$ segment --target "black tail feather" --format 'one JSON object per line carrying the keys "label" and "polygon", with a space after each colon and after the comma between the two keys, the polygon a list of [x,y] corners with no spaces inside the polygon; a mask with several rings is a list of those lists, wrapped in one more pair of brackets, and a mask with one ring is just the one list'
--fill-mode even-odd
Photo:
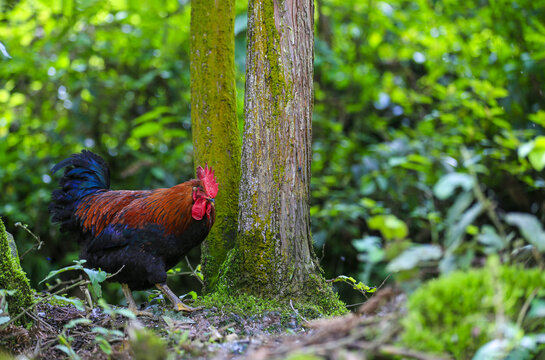
{"label": "black tail feather", "polygon": [[77,227],[77,223],[74,214],[76,208],[79,201],[86,196],[101,190],[105,190],[109,189],[110,183],[110,173],[106,163],[101,157],[87,150],[83,150],[80,154],[74,154],[70,157],[60,162],[51,169],[53,173],[65,167],[64,175],[59,181],[60,189],[54,190],[52,194],[51,202],[49,206],[49,211],[52,217],[52,221],[61,224],[60,228],[62,232],[72,230]]}

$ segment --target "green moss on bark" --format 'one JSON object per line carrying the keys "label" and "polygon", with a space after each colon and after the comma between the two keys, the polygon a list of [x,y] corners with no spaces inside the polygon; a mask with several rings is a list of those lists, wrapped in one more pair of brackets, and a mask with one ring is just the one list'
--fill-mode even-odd
{"label": "green moss on bark", "polygon": [[191,106],[193,143],[195,150],[195,167],[207,163],[214,169],[219,186],[219,190],[216,200],[216,219],[215,224],[202,247],[202,267],[205,283],[205,290],[213,290],[219,269],[229,249],[233,247],[237,230],[239,185],[240,177],[240,138],[236,108],[236,94],[234,52],[234,32],[235,4],[234,0],[217,1],[207,0],[192,1],[191,26]]}
{"label": "green moss on bark", "polygon": [[[302,311],[309,317],[333,316],[345,314],[349,311],[320,273],[308,273],[305,280],[294,282],[290,277],[290,272],[278,274],[266,271],[267,267],[279,272],[279,267],[264,264],[266,262],[257,263],[252,268],[254,272],[249,269],[249,264],[244,262],[244,257],[239,247],[230,251],[221,269],[219,282],[215,292],[204,298],[211,304],[215,302],[231,309],[248,308],[246,302],[260,301],[259,310],[276,311],[274,310],[290,311],[290,300],[295,308]],[[247,309],[249,313],[258,313],[257,310]],[[260,253],[258,248],[254,253]]]}
{"label": "green moss on bark", "polygon": [[[0,289],[15,290],[15,294],[7,297],[8,303],[8,308],[10,316],[14,316],[21,312],[21,309],[28,309],[33,303],[33,291],[30,286],[29,281],[20,265],[19,259],[15,245],[13,241],[9,239],[3,223],[0,217]],[[17,322],[20,326],[27,323],[31,320],[25,317],[21,317]]]}

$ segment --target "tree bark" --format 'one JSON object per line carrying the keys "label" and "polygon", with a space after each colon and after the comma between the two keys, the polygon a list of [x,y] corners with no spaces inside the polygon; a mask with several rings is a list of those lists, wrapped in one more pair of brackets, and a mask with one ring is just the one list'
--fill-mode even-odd
{"label": "tree bark", "polygon": [[240,189],[239,231],[235,250],[231,253],[222,278],[223,284],[257,295],[282,299],[315,300],[317,295],[328,301],[337,299],[321,276],[313,251],[310,229],[311,121],[313,103],[312,85],[313,77],[313,0],[250,0],[248,14],[248,42],[246,66],[245,123],[242,157],[242,175]]}
{"label": "tree bark", "polygon": [[195,152],[195,167],[206,163],[214,169],[219,186],[219,190],[216,200],[216,222],[202,247],[202,267],[205,283],[205,290],[212,290],[216,282],[219,269],[224,260],[229,249],[233,247],[237,231],[238,201],[238,192],[240,177],[240,139],[236,108],[236,94],[234,52],[234,34],[235,0],[214,1],[210,0],[194,0],[191,4],[191,109],[193,141]]}

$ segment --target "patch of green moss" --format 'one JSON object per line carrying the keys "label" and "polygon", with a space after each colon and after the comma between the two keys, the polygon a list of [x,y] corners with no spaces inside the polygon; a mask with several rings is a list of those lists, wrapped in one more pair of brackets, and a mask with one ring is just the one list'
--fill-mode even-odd
{"label": "patch of green moss", "polygon": [[321,311],[321,315],[326,316],[335,316],[347,314],[349,312],[346,307],[346,304],[340,300],[339,296],[325,280],[322,274],[310,274],[308,281],[303,285],[304,289],[308,287],[314,290],[303,300],[307,303],[314,304]]}
{"label": "patch of green moss", "polygon": [[[307,281],[300,285],[298,293],[291,296],[278,297],[273,288],[264,283],[257,287],[252,272],[242,271],[239,252],[235,249],[230,251],[222,269],[219,283],[215,292],[209,294],[198,300],[199,305],[207,307],[216,306],[241,315],[261,315],[267,311],[279,311],[285,313],[293,313],[293,309],[291,309],[290,300],[294,308],[305,318],[314,318],[341,315],[348,312],[345,305],[320,274],[308,276]],[[247,274],[252,276],[245,278],[234,274]]]}
{"label": "patch of green moss", "polygon": [[[8,309],[10,316],[14,316],[21,312],[21,308],[28,309],[33,303],[33,291],[30,286],[29,281],[20,265],[19,258],[16,252],[16,248],[13,243],[10,247],[10,241],[1,218],[0,219],[0,289],[15,290],[15,294],[7,297],[8,303]],[[26,325],[32,320],[24,316],[17,320],[17,324],[22,325]]]}
{"label": "patch of green moss", "polygon": [[[413,293],[408,299],[408,314],[402,321],[404,328],[402,342],[406,345],[419,350],[430,352],[448,352],[458,359],[471,358],[477,349],[492,339],[495,331],[495,321],[498,311],[502,312],[509,321],[515,323],[523,305],[533,291],[537,290],[537,297],[545,297],[545,273],[539,269],[528,269],[518,266],[500,265],[493,261],[482,269],[475,269],[465,272],[458,272],[430,281]],[[545,324],[537,325],[533,324],[531,328],[524,331],[541,332],[545,331]]]}
{"label": "patch of green moss", "polygon": [[[217,291],[209,294],[196,300],[196,305],[208,308],[215,307],[224,311],[228,311],[243,317],[262,316],[271,312],[279,312],[281,317],[288,319],[295,313],[288,301],[280,301],[275,299],[265,298],[247,294],[242,294],[230,295],[224,292]],[[320,306],[313,304],[309,304],[292,302],[293,307],[297,310],[298,314],[308,319],[323,317],[331,314],[325,314]]]}
{"label": "patch of green moss", "polygon": [[216,292],[208,294],[196,300],[196,305],[208,308],[214,307],[234,313],[238,315],[245,316],[263,315],[265,313],[271,311],[287,311],[288,309],[280,303],[274,300],[268,299],[264,299],[251,295],[241,294],[233,295],[229,295],[224,292],[216,291]]}

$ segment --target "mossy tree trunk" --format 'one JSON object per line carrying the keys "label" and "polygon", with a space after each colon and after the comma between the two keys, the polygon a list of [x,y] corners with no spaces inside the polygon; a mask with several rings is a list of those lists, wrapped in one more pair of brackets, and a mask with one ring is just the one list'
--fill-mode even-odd
{"label": "mossy tree trunk", "polygon": [[336,297],[323,279],[313,251],[310,229],[311,120],[313,105],[312,83],[313,79],[313,0],[250,0],[248,14],[248,42],[246,68],[245,125],[242,155],[242,174],[240,190],[239,230],[236,247],[229,257],[222,274],[222,285],[259,296],[317,302],[326,312],[339,305]]}
{"label": "mossy tree trunk", "polygon": [[[12,317],[22,312],[22,308],[26,310],[33,304],[33,292],[25,273],[21,268],[16,246],[11,236],[9,236],[0,217],[0,289],[11,290],[16,291],[13,295],[7,297],[8,303],[8,311]],[[31,319],[23,315],[16,323],[23,325]]]}
{"label": "mossy tree trunk", "polygon": [[219,190],[216,200],[216,219],[215,224],[202,247],[202,264],[206,290],[212,290],[217,278],[219,267],[223,262],[229,249],[233,247],[237,231],[238,201],[238,190],[240,178],[240,139],[236,107],[235,65],[234,60],[234,34],[235,0],[194,0],[191,4],[191,110],[193,142],[195,151],[195,167],[206,163],[214,169],[219,185]]}

